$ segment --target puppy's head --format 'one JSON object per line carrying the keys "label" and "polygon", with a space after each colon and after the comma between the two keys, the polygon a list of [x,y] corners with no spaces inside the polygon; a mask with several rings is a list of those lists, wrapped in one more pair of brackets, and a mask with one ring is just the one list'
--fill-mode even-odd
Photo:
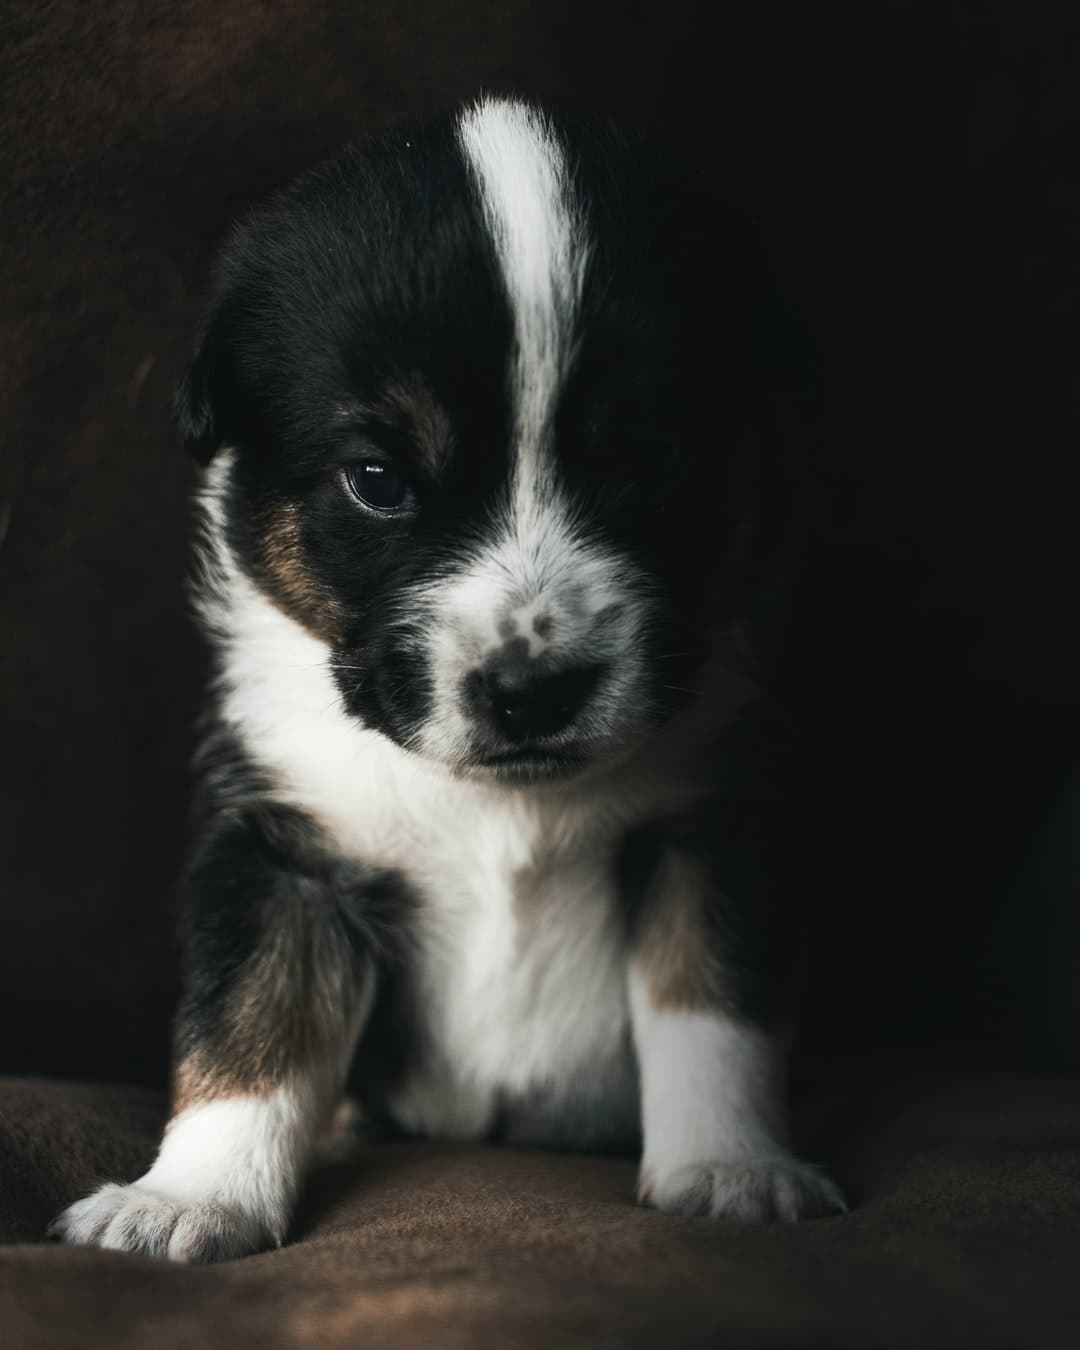
{"label": "puppy's head", "polygon": [[234,236],[204,338],[177,396],[181,425],[191,448],[206,464],[217,457],[220,541],[249,582],[324,643],[345,710],[407,749],[463,772],[519,782],[570,772],[618,752],[667,717],[691,695],[717,596],[729,590],[746,518],[755,410],[754,286],[746,255],[724,215],[701,209],[655,156],[603,130],[562,124],[518,102],[485,101],[448,120],[403,130],[339,159],[280,197]]}

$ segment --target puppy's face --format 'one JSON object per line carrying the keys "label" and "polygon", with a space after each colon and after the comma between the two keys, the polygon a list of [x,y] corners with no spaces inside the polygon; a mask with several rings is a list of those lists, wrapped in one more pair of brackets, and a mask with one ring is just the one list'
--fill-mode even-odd
{"label": "puppy's face", "polygon": [[710,608],[730,569],[744,502],[744,451],[753,402],[745,258],[730,251],[724,220],[694,217],[655,161],[605,133],[557,126],[523,104],[487,101],[448,121],[397,133],[304,181],[254,219],[233,241],[202,347],[188,370],[177,404],[187,437],[204,461],[227,449],[229,469],[221,490],[225,543],[245,573],[270,599],[326,643],[342,701],[349,713],[406,748],[461,772],[517,782],[569,773],[624,750],[687,700],[705,651]]}

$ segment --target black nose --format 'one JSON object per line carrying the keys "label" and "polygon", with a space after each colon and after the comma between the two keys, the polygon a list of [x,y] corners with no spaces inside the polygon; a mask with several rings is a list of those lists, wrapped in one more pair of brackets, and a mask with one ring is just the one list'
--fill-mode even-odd
{"label": "black nose", "polygon": [[550,736],[564,729],[574,718],[595,688],[603,669],[598,665],[552,669],[515,652],[502,652],[469,677],[468,688],[475,711],[488,720],[504,738],[516,743]]}

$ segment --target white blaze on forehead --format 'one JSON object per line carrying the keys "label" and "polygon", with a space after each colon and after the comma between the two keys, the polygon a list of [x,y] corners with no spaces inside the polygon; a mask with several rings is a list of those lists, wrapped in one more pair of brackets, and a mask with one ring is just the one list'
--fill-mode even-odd
{"label": "white blaze on forehead", "polygon": [[517,457],[515,495],[519,499],[537,486],[543,444],[570,353],[587,252],[583,222],[572,196],[563,150],[548,120],[538,111],[520,103],[503,100],[482,100],[463,112],[459,123],[460,142],[478,184],[485,221],[493,239],[513,313],[515,339],[513,390]]}
{"label": "white blaze on forehead", "polygon": [[[531,655],[543,655],[554,667],[604,663],[609,671],[574,733],[616,739],[621,725],[638,712],[645,696],[640,637],[646,617],[637,572],[626,558],[587,536],[578,520],[570,489],[557,481],[553,441],[553,416],[574,355],[581,297],[589,253],[585,214],[575,194],[564,148],[551,122],[539,111],[514,100],[483,100],[464,111],[458,123],[459,142],[493,246],[512,316],[513,340],[507,385],[512,409],[511,479],[505,501],[489,522],[487,536],[463,570],[436,582],[418,599],[430,616],[426,640],[432,671],[433,707],[417,742],[429,753],[454,761],[467,759],[478,729],[462,692],[465,680],[511,636],[526,640]],[[534,619],[542,619],[542,634],[533,628]],[[597,628],[602,612],[610,621]]]}

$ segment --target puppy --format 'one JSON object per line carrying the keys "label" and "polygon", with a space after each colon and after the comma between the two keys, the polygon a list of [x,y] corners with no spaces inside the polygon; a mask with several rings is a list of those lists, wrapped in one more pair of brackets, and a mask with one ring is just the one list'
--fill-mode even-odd
{"label": "puppy", "polygon": [[195,1261],[231,1258],[284,1240],[312,1143],[348,1087],[372,1117],[408,1135],[641,1150],[639,1199],[664,1211],[739,1220],[800,1219],[844,1208],[835,1184],[788,1151],[784,1098],[789,981],[770,863],[767,725],[753,675],[752,614],[769,569],[761,564],[767,394],[760,378],[758,276],[728,217],[695,204],[660,158],[603,129],[561,122],[522,102],[485,99],[450,118],[396,132],[299,182],[234,235],[201,346],[178,392],[179,423],[205,470],[198,607],[220,663],[202,755],[196,845],[186,879],[186,981],[176,1023],[173,1114],[154,1166],[134,1185],[108,1185],[68,1209],[53,1227],[65,1240]]}

